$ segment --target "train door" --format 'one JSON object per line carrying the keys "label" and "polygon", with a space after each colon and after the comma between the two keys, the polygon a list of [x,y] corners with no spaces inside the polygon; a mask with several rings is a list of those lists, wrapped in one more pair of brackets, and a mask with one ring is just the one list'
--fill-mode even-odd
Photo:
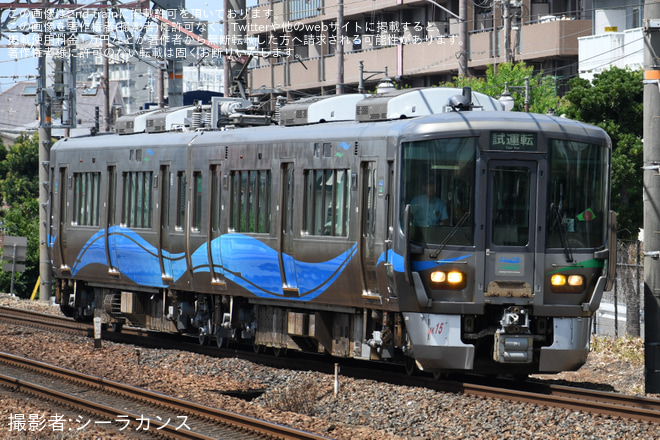
{"label": "train door", "polygon": [[213,286],[226,287],[221,247],[221,238],[222,201],[221,197],[222,193],[222,175],[221,164],[212,164],[210,168],[211,179],[210,198],[210,222],[209,245],[208,244],[210,268],[212,277],[211,282]]}
{"label": "train door", "polygon": [[160,263],[161,273],[161,277],[164,282],[173,282],[172,262],[171,256],[167,255],[165,249],[171,249],[169,240],[170,234],[170,192],[172,176],[169,164],[161,164],[159,171],[160,193],[159,204],[160,208],[159,217],[158,240],[158,255]]}
{"label": "train door", "polygon": [[488,165],[488,198],[486,218],[487,222],[486,251],[486,270],[485,277],[486,297],[523,298],[532,298],[533,292],[535,267],[537,263],[534,258],[536,245],[537,177],[538,172],[536,163],[531,161],[517,161],[489,160]]}
{"label": "train door", "polygon": [[115,241],[115,231],[116,219],[115,215],[116,211],[116,201],[117,197],[116,188],[117,174],[115,165],[109,165],[107,169],[107,173],[106,212],[105,244],[108,269],[108,273],[111,275],[119,275],[119,271],[114,264],[117,260]]}
{"label": "train door", "polygon": [[362,271],[365,288],[364,296],[378,295],[379,291],[376,272],[377,255],[375,255],[376,227],[377,174],[376,161],[369,161],[361,163],[360,174],[361,187],[360,232],[360,256],[362,267]]}
{"label": "train door", "polygon": [[294,231],[293,227],[295,202],[294,197],[294,162],[285,162],[281,164],[281,181],[280,238],[279,261],[283,287],[285,294],[294,295],[298,295],[298,283],[296,274],[294,252]]}
{"label": "train door", "polygon": [[59,203],[58,207],[59,213],[59,221],[56,241],[56,245],[60,262],[60,270],[65,271],[70,271],[70,267],[66,264],[67,260],[67,222],[68,202],[67,197],[69,185],[69,181],[67,175],[67,167],[60,167],[58,176],[59,182],[57,189],[59,190]]}

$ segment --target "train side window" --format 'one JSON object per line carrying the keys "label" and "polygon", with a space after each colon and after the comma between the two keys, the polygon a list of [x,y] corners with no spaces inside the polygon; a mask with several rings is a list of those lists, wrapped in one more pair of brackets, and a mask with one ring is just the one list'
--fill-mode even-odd
{"label": "train side window", "polygon": [[108,201],[107,218],[107,222],[108,226],[114,225],[116,220],[115,218],[116,200],[116,166],[110,166],[107,171],[108,179]]}
{"label": "train side window", "polygon": [[328,169],[322,170],[304,170],[304,204],[305,208],[303,220],[303,229],[310,235],[340,236],[347,237],[349,232],[350,196],[350,170],[335,170]]}
{"label": "train side window", "polygon": [[362,222],[362,233],[364,237],[375,237],[376,211],[376,173],[375,162],[369,162],[362,165],[362,170],[364,182],[363,183]]}
{"label": "train side window", "polygon": [[211,200],[210,204],[211,208],[211,227],[214,232],[220,231],[221,222],[220,224],[222,206],[221,201],[221,171],[219,165],[213,165],[211,168]]}
{"label": "train side window", "polygon": [[323,143],[323,157],[332,157],[332,143]]}
{"label": "train side window", "polygon": [[256,213],[255,217],[257,222],[257,230],[254,232],[263,233],[268,233],[270,230],[270,208],[271,186],[271,180],[270,171],[259,171],[257,175],[257,200]]}
{"label": "train side window", "polygon": [[607,240],[606,215],[608,208],[609,193],[608,178],[610,166],[609,151],[604,146],[568,140],[550,140],[550,175],[548,193],[549,203],[547,209],[547,234],[546,245],[550,248],[563,248],[567,246],[574,248],[597,247],[603,246]]}
{"label": "train side window", "polygon": [[123,195],[122,218],[122,223],[128,227],[137,228],[152,228],[153,203],[152,199],[153,179],[153,172],[125,172],[123,175]]}
{"label": "train side window", "polygon": [[186,171],[181,171],[177,173],[177,202],[176,221],[175,228],[178,230],[182,230],[185,224],[186,204]]}
{"label": "train side window", "polygon": [[270,230],[270,216],[271,178],[269,170],[250,170],[248,171],[233,171],[230,176],[232,197],[230,203],[230,210],[231,228],[237,232],[268,233]]}
{"label": "train side window", "polygon": [[73,174],[73,187],[74,191],[73,202],[73,211],[72,224],[79,226],[99,226],[99,209],[100,187],[100,172],[84,172]]}
{"label": "train side window", "polygon": [[202,174],[199,170],[193,173],[193,199],[192,220],[191,227],[193,231],[201,231],[202,207],[202,191],[203,189]]}

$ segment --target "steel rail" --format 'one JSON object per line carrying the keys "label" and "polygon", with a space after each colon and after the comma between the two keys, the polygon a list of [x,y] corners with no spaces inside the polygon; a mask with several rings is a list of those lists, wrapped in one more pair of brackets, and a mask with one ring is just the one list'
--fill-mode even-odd
{"label": "steel rail", "polygon": [[[167,408],[176,412],[182,411],[190,416],[231,427],[240,430],[264,436],[290,440],[323,440],[328,438],[319,435],[235,413],[214,408],[155,392],[112,381],[6,353],[0,352],[0,363],[6,364],[21,368],[26,368],[39,373],[91,387],[148,405],[163,408]],[[47,398],[53,398],[75,406],[81,398],[62,395],[60,392],[46,389],[38,385],[30,384],[2,375],[0,381],[8,385],[24,389]],[[203,439],[212,438],[188,431],[180,431],[170,432],[171,427],[160,423],[159,427],[174,438]],[[117,416],[117,409],[86,401],[85,406],[89,406],[99,415],[106,417]]]}
{"label": "steel rail", "polygon": [[[519,382],[511,381],[501,381],[502,385],[480,384],[470,379],[460,380],[434,380],[425,376],[403,376],[390,370],[381,372],[379,380],[411,386],[419,386],[443,391],[512,401],[589,412],[593,414],[612,416],[660,424],[660,399],[641,397],[568,386],[546,384],[536,381]],[[373,366],[359,367],[342,365],[342,374],[353,377],[373,379]],[[0,318],[5,319],[5,314],[10,314],[10,310],[20,310],[21,315],[33,313],[25,310],[0,307]],[[147,333],[143,330],[124,327],[123,332],[135,331],[136,335],[143,336]],[[73,325],[90,326],[63,317],[61,321],[67,321]],[[311,361],[305,368],[320,368],[318,361]],[[247,352],[246,357],[253,358],[253,354]],[[293,361],[288,359],[288,365]]]}

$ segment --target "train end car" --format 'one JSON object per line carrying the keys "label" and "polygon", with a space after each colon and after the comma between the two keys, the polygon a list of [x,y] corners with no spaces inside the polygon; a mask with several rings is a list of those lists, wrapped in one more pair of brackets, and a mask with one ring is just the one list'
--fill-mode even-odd
{"label": "train end car", "polygon": [[[604,130],[566,119],[521,113],[458,115],[454,131],[447,120],[437,122],[441,136],[428,136],[434,128],[413,129],[401,137],[397,204],[398,226],[390,258],[409,341],[410,356],[420,369],[431,371],[471,370],[489,373],[521,374],[575,370],[585,363],[589,348],[591,319],[614,276],[616,218],[609,210],[610,140]],[[428,202],[428,196],[419,204],[419,194],[429,193],[445,202],[442,206]]]}

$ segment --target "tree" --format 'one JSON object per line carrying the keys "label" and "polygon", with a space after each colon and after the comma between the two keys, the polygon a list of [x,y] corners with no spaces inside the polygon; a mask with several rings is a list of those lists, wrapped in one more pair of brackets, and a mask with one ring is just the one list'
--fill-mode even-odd
{"label": "tree", "polygon": [[[14,286],[14,292],[19,296],[29,298],[33,287],[37,281],[39,276],[39,203],[37,198],[27,197],[20,200],[16,200],[14,205],[8,208],[4,216],[4,226],[6,235],[15,236],[23,236],[28,238],[28,244],[25,264],[26,270],[22,273],[15,273]],[[11,287],[11,272],[0,271],[0,291],[9,292]]]}
{"label": "tree", "polygon": [[514,111],[523,111],[524,99],[523,81],[527,76],[530,81],[530,112],[545,113],[550,109],[556,109],[556,113],[603,128],[611,137],[613,146],[612,159],[612,195],[612,208],[618,214],[618,228],[620,232],[626,231],[632,238],[643,224],[642,178],[643,150],[643,94],[642,71],[613,67],[595,76],[592,82],[578,77],[571,79],[568,83],[570,91],[560,99],[556,95],[555,78],[533,73],[533,67],[521,62],[515,64],[507,63],[498,65],[497,72],[493,65],[489,65],[485,77],[456,77],[454,83],[443,85],[459,87],[470,86],[474,90],[495,97],[501,96],[506,82],[510,86],[509,90],[515,100]]}
{"label": "tree", "polygon": [[494,65],[488,65],[485,77],[456,77],[453,84],[445,84],[446,87],[451,85],[461,88],[469,85],[473,90],[494,97],[499,97],[505,92],[505,84],[509,86],[509,91],[515,102],[513,111],[524,111],[525,78],[529,78],[529,94],[530,112],[539,113],[545,113],[550,109],[556,109],[559,100],[556,93],[556,78],[549,76],[544,76],[542,72],[535,74],[533,66],[528,66],[523,62],[516,63],[505,63],[497,65],[497,72]]}
{"label": "tree", "polygon": [[[20,296],[29,297],[33,287],[39,277],[39,220],[38,137],[21,136],[9,149],[0,146],[0,198],[9,206],[2,212],[5,234],[12,236],[23,236],[28,238],[28,246],[25,264],[26,268],[25,272],[15,274],[14,285],[14,291]],[[11,272],[0,272],[0,291],[9,292],[11,287]]]}
{"label": "tree", "polygon": [[37,135],[29,137],[27,136],[20,136],[7,152],[3,147],[3,153],[0,153],[0,196],[5,203],[12,205],[21,201],[26,197],[31,197],[38,198],[39,194],[38,181],[39,152],[38,147],[39,141]]}
{"label": "tree", "polygon": [[612,209],[618,213],[618,231],[626,231],[634,238],[638,230],[643,224],[642,176],[643,156],[643,93],[642,70],[623,69],[612,67],[596,75],[591,83],[585,79],[574,78],[569,81],[570,90],[562,99],[560,110],[567,117],[596,125],[604,129],[611,137],[613,146],[612,159],[612,195]]}

